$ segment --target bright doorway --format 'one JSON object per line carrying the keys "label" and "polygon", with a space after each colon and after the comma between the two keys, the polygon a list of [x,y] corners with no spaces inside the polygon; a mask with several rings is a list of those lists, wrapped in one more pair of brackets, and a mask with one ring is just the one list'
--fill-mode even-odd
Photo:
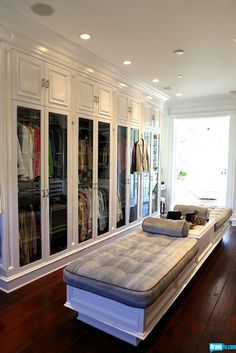
{"label": "bright doorway", "polygon": [[173,203],[188,203],[214,205],[225,206],[226,202],[227,179],[228,157],[229,133],[229,126],[230,118],[228,117],[212,118],[178,119],[174,120],[174,159],[175,165],[173,179]]}

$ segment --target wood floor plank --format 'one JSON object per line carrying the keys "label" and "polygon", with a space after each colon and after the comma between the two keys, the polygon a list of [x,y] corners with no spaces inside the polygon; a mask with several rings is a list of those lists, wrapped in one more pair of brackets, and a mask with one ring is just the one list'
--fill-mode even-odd
{"label": "wood floor plank", "polygon": [[222,341],[229,344],[236,343],[236,250],[236,228],[232,227],[230,232],[224,236],[224,240],[215,250],[199,272],[146,339],[138,347],[134,347],[129,344],[78,321],[76,317],[76,313],[64,306],[65,298],[65,287],[62,276],[62,270],[59,270],[9,294],[0,292],[0,352],[9,353],[40,353],[44,352],[67,353],[79,352],[86,353],[102,353],[106,352],[119,353],[173,353],[177,352],[184,353],[209,353],[208,347],[210,340]]}
{"label": "wood floor plank", "polygon": [[208,346],[210,342],[222,342],[226,344],[236,344],[236,295],[235,297],[236,289],[236,269],[233,269],[230,273],[228,277],[225,285],[209,320],[207,326],[203,335],[201,341],[197,350],[199,353],[203,351],[204,347]]}

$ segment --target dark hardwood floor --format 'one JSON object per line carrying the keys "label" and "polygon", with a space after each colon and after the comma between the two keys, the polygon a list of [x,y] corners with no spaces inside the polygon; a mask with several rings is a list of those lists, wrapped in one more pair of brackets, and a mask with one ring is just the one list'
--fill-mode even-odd
{"label": "dark hardwood floor", "polygon": [[0,352],[5,353],[15,352],[34,353],[50,352],[113,353],[130,353],[134,352],[141,353],[208,353],[209,342],[222,342],[226,344],[236,344],[236,228],[232,227],[199,272],[151,333],[138,347],[134,347],[111,336],[76,320],[76,313],[64,307],[65,297],[65,285],[62,279],[62,270],[57,271],[22,288],[10,294],[0,293]]}

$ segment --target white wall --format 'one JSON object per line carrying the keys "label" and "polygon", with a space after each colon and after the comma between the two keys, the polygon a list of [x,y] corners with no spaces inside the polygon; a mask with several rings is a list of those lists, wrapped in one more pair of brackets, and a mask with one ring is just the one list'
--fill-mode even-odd
{"label": "white wall", "polygon": [[227,181],[227,196],[226,198],[227,206],[233,208],[233,215],[232,219],[235,219],[235,225],[236,223],[236,98],[229,94],[222,96],[203,97],[191,99],[180,99],[177,101],[170,101],[166,102],[163,123],[162,155],[162,160],[161,164],[162,170],[162,179],[167,183],[167,209],[171,209],[172,195],[172,187],[171,187],[173,168],[173,143],[174,139],[173,134],[173,123],[174,119],[195,118],[201,118],[225,116],[230,116],[229,148],[228,174]]}

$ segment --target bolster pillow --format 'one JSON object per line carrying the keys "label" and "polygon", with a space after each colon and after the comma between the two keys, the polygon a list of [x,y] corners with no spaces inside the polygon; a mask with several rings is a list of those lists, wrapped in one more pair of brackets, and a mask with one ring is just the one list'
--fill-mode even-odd
{"label": "bolster pillow", "polygon": [[175,237],[187,237],[187,236],[189,232],[189,223],[184,220],[175,220],[165,219],[153,217],[146,217],[142,223],[142,227],[144,231],[157,234],[167,235]]}
{"label": "bolster pillow", "polygon": [[183,216],[184,216],[188,213],[192,213],[192,212],[196,211],[198,212],[198,216],[202,217],[206,219],[209,219],[209,209],[205,207],[196,206],[192,205],[183,205],[179,204],[174,206],[174,210],[176,210],[181,211]]}

